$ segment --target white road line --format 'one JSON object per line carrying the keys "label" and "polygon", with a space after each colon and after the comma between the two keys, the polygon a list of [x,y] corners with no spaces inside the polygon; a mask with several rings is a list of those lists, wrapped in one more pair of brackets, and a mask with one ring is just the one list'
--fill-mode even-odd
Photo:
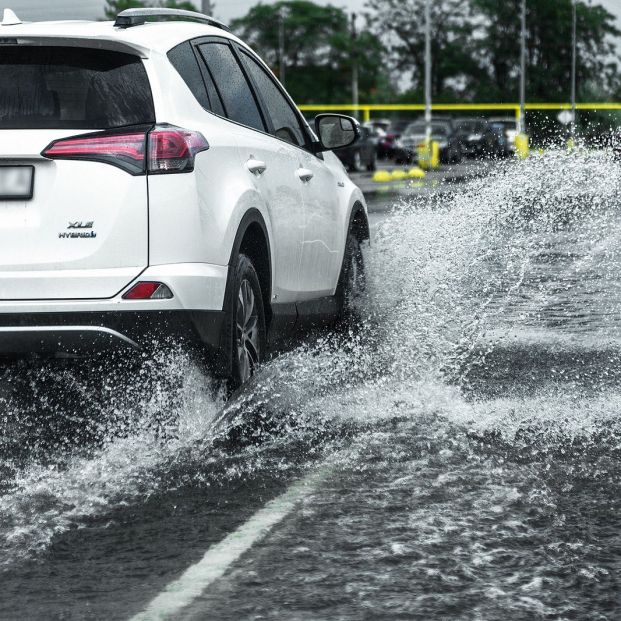
{"label": "white road line", "polygon": [[321,480],[327,476],[329,469],[324,467],[291,485],[286,492],[269,502],[245,523],[218,543],[209,548],[201,560],[187,569],[180,578],[171,583],[147,605],[144,611],[133,617],[131,621],[158,621],[171,618],[189,605],[203,593],[210,584],[223,576],[227,569],[258,541],[267,535],[270,529],[292,511],[297,503],[314,492]]}

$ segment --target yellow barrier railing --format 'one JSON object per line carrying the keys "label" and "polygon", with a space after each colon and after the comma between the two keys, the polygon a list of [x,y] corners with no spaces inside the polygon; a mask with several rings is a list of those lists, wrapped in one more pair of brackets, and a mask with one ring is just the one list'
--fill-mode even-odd
{"label": "yellow barrier railing", "polygon": [[[370,121],[372,112],[386,112],[425,111],[425,104],[328,104],[322,105],[310,104],[298,106],[302,111],[315,112],[337,111],[346,112],[362,112],[363,122]],[[432,104],[432,111],[509,111],[514,113],[516,120],[520,120],[521,112],[520,105],[513,103],[500,103],[496,104]],[[527,103],[524,108],[528,111],[563,110],[572,108],[571,103]],[[621,103],[580,103],[576,105],[576,110],[599,110],[604,111],[621,110]]]}

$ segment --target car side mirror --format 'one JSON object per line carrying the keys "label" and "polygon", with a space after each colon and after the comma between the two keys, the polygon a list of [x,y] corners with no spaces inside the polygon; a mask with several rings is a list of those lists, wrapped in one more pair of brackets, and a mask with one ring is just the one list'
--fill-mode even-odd
{"label": "car side mirror", "polygon": [[320,146],[322,150],[331,150],[346,147],[354,143],[361,135],[360,127],[357,121],[353,118],[348,116],[335,114],[320,114],[315,119],[315,124],[316,132],[319,138]]}

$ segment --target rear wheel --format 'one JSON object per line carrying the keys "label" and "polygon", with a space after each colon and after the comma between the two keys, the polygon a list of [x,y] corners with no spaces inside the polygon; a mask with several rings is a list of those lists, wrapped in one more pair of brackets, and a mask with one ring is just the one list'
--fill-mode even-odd
{"label": "rear wheel", "polygon": [[339,302],[339,322],[342,326],[351,327],[358,325],[362,317],[362,305],[366,288],[365,266],[360,241],[350,232],[347,238],[344,259],[337,292],[337,298]]}
{"label": "rear wheel", "polygon": [[228,309],[224,347],[227,351],[223,352],[229,357],[230,362],[227,366],[230,370],[228,379],[230,389],[235,390],[246,382],[253,376],[264,357],[266,346],[266,327],[262,293],[257,273],[249,257],[241,253],[237,258],[232,291],[233,295]]}

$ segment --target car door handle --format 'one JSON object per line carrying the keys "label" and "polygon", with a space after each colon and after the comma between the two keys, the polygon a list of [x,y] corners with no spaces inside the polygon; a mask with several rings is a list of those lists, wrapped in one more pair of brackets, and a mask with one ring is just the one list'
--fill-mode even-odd
{"label": "car door handle", "polygon": [[251,158],[246,162],[246,166],[249,171],[257,176],[263,174],[267,168],[266,162],[261,161]]}
{"label": "car door handle", "polygon": [[314,174],[311,170],[304,168],[301,168],[297,169],[296,174],[301,181],[305,183],[309,182],[314,176]]}

